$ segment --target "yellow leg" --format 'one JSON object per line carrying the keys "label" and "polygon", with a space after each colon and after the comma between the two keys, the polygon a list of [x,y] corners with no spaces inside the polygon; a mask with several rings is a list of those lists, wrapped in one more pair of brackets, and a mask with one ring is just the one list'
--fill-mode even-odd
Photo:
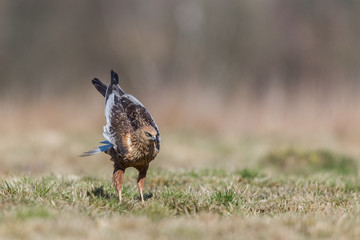
{"label": "yellow leg", "polygon": [[146,166],[146,167],[139,170],[139,174],[138,176],[137,183],[139,190],[142,203],[144,203],[143,192],[143,188],[146,177],[147,169],[148,171],[148,166]]}
{"label": "yellow leg", "polygon": [[119,198],[120,203],[122,199],[121,194],[123,179],[125,170],[121,169],[116,169],[115,167],[114,171],[112,180],[113,180],[114,187],[119,197]]}

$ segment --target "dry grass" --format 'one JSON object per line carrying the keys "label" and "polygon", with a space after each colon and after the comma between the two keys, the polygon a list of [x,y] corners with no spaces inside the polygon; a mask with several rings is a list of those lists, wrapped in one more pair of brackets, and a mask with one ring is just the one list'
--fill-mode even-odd
{"label": "dry grass", "polygon": [[0,223],[0,232],[2,236],[13,239],[52,238],[96,239],[100,236],[105,239],[121,236],[151,239],[163,238],[168,239],[219,239],[249,238],[258,239],[305,239],[309,238],[324,239],[356,239],[360,237],[360,230],[356,227],[359,223],[359,214],[360,186],[357,178],[345,176],[323,175],[300,178],[296,176],[278,177],[270,178],[261,173],[250,175],[244,171],[231,172],[223,170],[181,171],[173,171],[152,169],[146,187],[146,195],[150,197],[143,206],[139,200],[137,190],[133,183],[136,174],[128,174],[125,180],[124,201],[119,203],[109,180],[85,177],[71,177],[53,176],[37,178],[31,177],[7,177],[0,186],[1,206]]}
{"label": "dry grass", "polygon": [[[112,165],[105,154],[87,158],[78,158],[78,154],[95,146],[101,140],[102,110],[103,104],[91,99],[85,108],[65,101],[61,105],[50,102],[40,104],[36,107],[11,107],[10,103],[2,106],[3,120],[0,138],[1,165],[0,174],[0,237],[8,239],[111,239],[117,237],[151,239],[352,239],[360,238],[359,222],[360,216],[359,153],[356,135],[317,134],[309,135],[273,134],[245,134],[241,131],[224,131],[206,127],[199,131],[191,130],[193,125],[187,125],[182,130],[171,128],[171,124],[159,124],[162,134],[162,151],[151,166],[145,188],[148,198],[144,205],[139,202],[135,185],[136,171],[131,169],[125,174],[124,201],[119,203],[111,185]],[[156,113],[162,115],[161,111],[151,111]]]}

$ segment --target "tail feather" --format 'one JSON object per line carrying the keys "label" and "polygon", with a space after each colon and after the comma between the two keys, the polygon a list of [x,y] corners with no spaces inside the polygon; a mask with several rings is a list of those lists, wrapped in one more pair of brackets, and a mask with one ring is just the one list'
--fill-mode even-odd
{"label": "tail feather", "polygon": [[85,152],[82,154],[78,156],[83,157],[89,156],[103,152],[107,151],[108,150],[112,147],[114,146],[109,142],[107,141],[103,141],[103,142],[100,143],[108,143],[108,144],[101,146],[100,146],[97,148],[96,149]]}

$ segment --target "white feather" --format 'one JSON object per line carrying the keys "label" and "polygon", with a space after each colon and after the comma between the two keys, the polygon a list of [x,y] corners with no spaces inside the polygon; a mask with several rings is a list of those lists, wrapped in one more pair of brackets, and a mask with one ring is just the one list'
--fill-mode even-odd
{"label": "white feather", "polygon": [[104,138],[114,145],[115,149],[116,149],[115,139],[113,137],[110,131],[111,124],[111,120],[113,116],[113,112],[112,110],[115,104],[115,95],[119,95],[118,94],[117,92],[112,92],[108,98],[106,102],[105,109],[105,114],[106,124],[103,128],[103,134]]}
{"label": "white feather", "polygon": [[129,94],[124,94],[126,95],[121,96],[127,98],[128,99],[134,103],[140,105],[144,107],[144,106],[138,99],[133,96]]}

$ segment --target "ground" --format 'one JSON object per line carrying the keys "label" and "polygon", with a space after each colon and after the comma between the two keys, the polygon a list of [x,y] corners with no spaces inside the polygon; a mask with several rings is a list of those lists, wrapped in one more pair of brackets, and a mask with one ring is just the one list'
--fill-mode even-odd
{"label": "ground", "polygon": [[[112,165],[105,154],[86,158],[76,157],[101,140],[101,134],[78,131],[29,131],[23,132],[3,131],[0,141],[2,160],[0,191],[0,237],[7,239],[109,239],[117,238],[158,239],[345,239],[360,239],[360,190],[358,152],[349,142],[344,148],[344,141],[336,137],[317,138],[312,140],[271,135],[257,136],[240,136],[179,131],[165,131],[162,137],[163,142],[161,152],[150,168],[144,189],[146,197],[145,204],[140,203],[136,186],[136,170],[130,169],[126,171],[123,194],[123,202],[119,202],[111,183]],[[19,137],[24,143],[19,151]]]}

